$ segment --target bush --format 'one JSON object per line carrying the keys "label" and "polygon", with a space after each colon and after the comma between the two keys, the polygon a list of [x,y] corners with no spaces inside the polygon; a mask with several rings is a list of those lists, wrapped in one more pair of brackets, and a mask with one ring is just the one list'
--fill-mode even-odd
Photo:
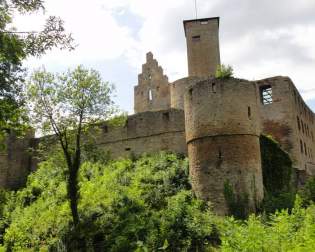
{"label": "bush", "polygon": [[207,204],[197,199],[193,196],[188,178],[188,163],[186,159],[181,159],[174,155],[162,153],[154,156],[145,156],[134,162],[128,159],[108,162],[107,164],[85,162],[82,166],[80,172],[80,194],[79,209],[81,224],[78,235],[73,233],[69,204],[66,200],[66,187],[63,170],[55,160],[49,160],[41,163],[39,170],[30,176],[26,188],[16,193],[15,200],[15,207],[10,215],[10,224],[6,231],[4,238],[4,243],[7,249],[18,250],[37,249],[44,248],[57,250],[61,247],[71,251],[77,250],[78,242],[74,237],[85,239],[90,249],[105,251],[131,251],[145,249],[152,251],[162,249],[170,251],[204,250],[207,245],[218,240],[217,231],[214,227],[214,217],[211,213]]}
{"label": "bush", "polygon": [[221,250],[224,251],[281,251],[314,251],[315,245],[315,206],[313,205],[306,209],[301,208],[300,200],[298,198],[295,206],[292,210],[292,214],[289,214],[288,210],[282,210],[270,216],[270,220],[266,223],[262,217],[258,216],[252,215],[244,222],[235,220],[234,218],[227,218],[223,220],[220,227],[222,243]]}
{"label": "bush", "polygon": [[315,177],[311,177],[306,183],[304,187],[300,190],[299,194],[303,201],[303,205],[306,206],[307,206],[312,203],[315,203]]}
{"label": "bush", "polygon": [[225,66],[227,65],[222,64],[222,65],[217,66],[216,73],[215,72],[215,77],[219,79],[227,79],[233,77],[233,68],[229,65]]}

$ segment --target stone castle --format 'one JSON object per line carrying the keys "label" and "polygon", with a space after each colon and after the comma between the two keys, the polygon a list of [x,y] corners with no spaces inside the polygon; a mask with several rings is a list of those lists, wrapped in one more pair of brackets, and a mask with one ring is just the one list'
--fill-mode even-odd
{"label": "stone castle", "polygon": [[[263,198],[263,184],[259,138],[261,134],[271,135],[292,158],[297,181],[302,181],[305,177],[315,175],[315,165],[314,114],[305,103],[290,78],[280,76],[254,81],[233,78],[223,79],[214,78],[216,69],[220,62],[219,39],[219,17],[183,21],[187,45],[188,70],[189,76],[170,83],[162,68],[154,58],[150,51],[146,56],[146,63],[142,65],[142,72],[138,77],[138,85],[134,87],[134,114],[129,116],[124,127],[112,127],[105,124],[101,126],[100,136],[97,137],[97,145],[106,150],[115,158],[146,153],[155,153],[163,150],[188,155],[193,189],[198,197],[211,201],[216,212],[224,214],[227,210],[223,192],[224,183],[228,180],[237,193],[246,193],[249,197],[249,203],[252,208]],[[33,159],[26,150],[38,140],[30,136],[20,141],[12,134],[7,141],[8,148],[0,155],[0,186],[8,188],[17,188],[25,183],[27,175],[37,167]]]}

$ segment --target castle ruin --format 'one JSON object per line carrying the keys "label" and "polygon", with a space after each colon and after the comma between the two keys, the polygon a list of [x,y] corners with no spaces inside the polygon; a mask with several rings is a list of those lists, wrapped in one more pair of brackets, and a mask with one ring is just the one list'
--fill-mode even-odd
{"label": "castle ruin", "polygon": [[[189,76],[170,83],[162,68],[154,58],[150,51],[146,56],[146,63],[142,65],[142,72],[138,77],[138,84],[134,89],[134,114],[129,116],[124,127],[111,127],[104,124],[97,138],[97,145],[110,153],[113,158],[124,157],[146,153],[155,153],[163,150],[188,155],[193,189],[198,197],[212,202],[215,212],[222,214],[228,213],[223,193],[224,182],[228,180],[237,193],[247,193],[250,206],[254,211],[255,203],[263,199],[263,184],[259,138],[260,134],[271,135],[290,156],[295,170],[296,180],[302,183],[306,177],[315,175],[315,165],[314,114],[304,101],[289,77],[278,76],[256,81],[251,81],[233,78],[223,79],[214,78],[216,69],[220,62],[219,39],[219,17],[183,21],[187,45],[188,67]],[[0,154],[0,183],[2,187],[15,188],[21,186],[30,172],[35,169],[35,163],[27,153],[27,148],[35,141],[40,141],[29,136],[18,143],[14,137],[7,143],[10,147]]]}

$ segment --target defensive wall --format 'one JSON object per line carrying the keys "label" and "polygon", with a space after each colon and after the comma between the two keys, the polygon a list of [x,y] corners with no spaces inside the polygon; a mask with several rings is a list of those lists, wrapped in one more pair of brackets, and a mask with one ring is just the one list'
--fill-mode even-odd
{"label": "defensive wall", "polygon": [[111,158],[128,157],[132,155],[138,156],[145,153],[156,153],[160,151],[169,151],[182,154],[187,155],[187,147],[185,143],[185,134],[184,113],[182,110],[172,109],[167,110],[155,111],[156,112],[149,111],[129,116],[124,126],[122,127],[108,126],[104,123],[101,127],[100,135],[97,138],[96,144],[101,148],[109,153]]}

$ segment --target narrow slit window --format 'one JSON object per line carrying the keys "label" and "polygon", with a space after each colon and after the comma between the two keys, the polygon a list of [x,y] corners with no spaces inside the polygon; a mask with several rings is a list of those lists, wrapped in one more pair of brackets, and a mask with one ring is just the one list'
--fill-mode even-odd
{"label": "narrow slit window", "polygon": [[205,25],[208,24],[208,21],[201,21],[200,23],[201,25]]}
{"label": "narrow slit window", "polygon": [[153,100],[153,96],[151,88],[149,91],[149,101],[152,101]]}
{"label": "narrow slit window", "polygon": [[216,93],[216,84],[214,83],[212,83],[212,92],[215,93]]}
{"label": "narrow slit window", "polygon": [[220,148],[219,151],[218,155],[219,154],[218,156],[221,161],[222,157],[222,152]]}
{"label": "narrow slit window", "polygon": [[300,148],[302,155],[304,153],[302,140],[300,140]]}
{"label": "narrow slit window", "polygon": [[269,84],[268,86],[264,86],[260,88],[261,101],[263,105],[265,105],[272,104],[273,102],[272,88]]}
{"label": "narrow slit window", "polygon": [[297,121],[298,129],[300,132],[301,129],[300,120],[298,116],[297,117]]}
{"label": "narrow slit window", "polygon": [[198,42],[202,39],[200,39],[200,35],[195,35],[197,36],[192,36],[192,41],[194,42]]}
{"label": "narrow slit window", "polygon": [[306,157],[307,155],[307,148],[305,142],[304,143],[304,150]]}
{"label": "narrow slit window", "polygon": [[251,108],[252,107],[248,106],[248,118],[251,119]]}

